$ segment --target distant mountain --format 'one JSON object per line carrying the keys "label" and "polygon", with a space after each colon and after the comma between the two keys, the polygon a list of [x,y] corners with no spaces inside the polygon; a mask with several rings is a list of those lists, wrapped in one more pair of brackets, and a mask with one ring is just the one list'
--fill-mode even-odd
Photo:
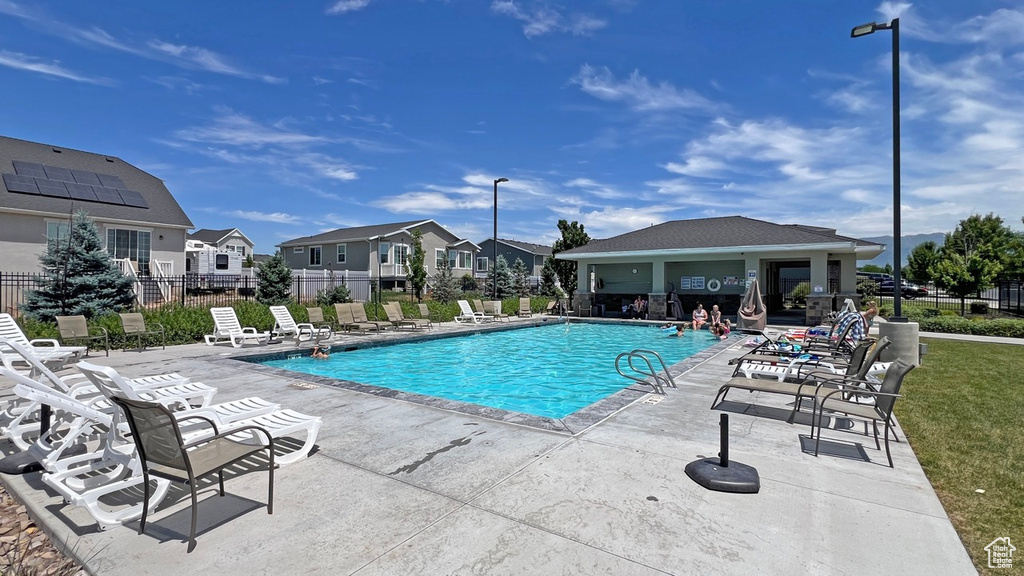
{"label": "distant mountain", "polygon": [[[939,247],[943,244],[945,237],[945,233],[933,233],[929,234],[905,235],[901,237],[901,250],[902,256],[901,261],[902,265],[906,265],[908,255],[916,246],[927,241],[934,241]],[[862,238],[865,240],[886,245],[886,250],[876,258],[869,260],[858,260],[858,267],[869,265],[885,266],[892,263],[892,235],[888,236]]]}

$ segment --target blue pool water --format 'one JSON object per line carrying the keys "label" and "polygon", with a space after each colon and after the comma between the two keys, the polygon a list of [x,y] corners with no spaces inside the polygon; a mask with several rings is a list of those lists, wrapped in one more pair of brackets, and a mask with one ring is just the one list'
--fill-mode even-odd
{"label": "blue pool water", "polygon": [[342,351],[336,346],[328,359],[314,359],[308,356],[259,361],[263,364],[291,371],[324,376],[550,418],[562,418],[632,384],[615,371],[614,360],[619,353],[641,348],[657,351],[669,366],[712,345],[717,341],[706,332],[687,331],[682,338],[672,337],[658,327],[599,323],[552,323],[541,326]]}

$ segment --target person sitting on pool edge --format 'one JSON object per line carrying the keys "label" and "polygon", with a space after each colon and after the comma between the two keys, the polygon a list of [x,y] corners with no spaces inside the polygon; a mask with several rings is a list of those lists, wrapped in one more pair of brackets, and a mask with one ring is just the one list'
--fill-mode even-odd
{"label": "person sitting on pool edge", "polygon": [[702,304],[698,303],[697,308],[693,311],[692,318],[692,328],[695,330],[700,329],[703,325],[707,323],[707,312],[703,308]]}
{"label": "person sitting on pool edge", "polygon": [[714,304],[711,311],[709,319],[712,325],[718,324],[722,322],[721,316],[721,312],[718,305]]}
{"label": "person sitting on pool edge", "polygon": [[312,353],[312,357],[316,359],[325,359],[329,358],[330,346],[326,345],[322,346],[318,344],[314,346]]}

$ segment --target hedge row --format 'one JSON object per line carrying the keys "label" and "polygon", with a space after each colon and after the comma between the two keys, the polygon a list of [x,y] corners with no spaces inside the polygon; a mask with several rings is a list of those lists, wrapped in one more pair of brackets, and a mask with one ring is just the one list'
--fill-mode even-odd
{"label": "hedge row", "polygon": [[[148,328],[157,323],[164,327],[167,345],[189,344],[203,341],[204,335],[211,334],[214,327],[212,317],[208,308],[186,307],[179,304],[169,304],[159,308],[142,310]],[[260,331],[273,329],[274,320],[267,306],[251,301],[239,301],[233,305],[241,326],[251,326]],[[107,329],[111,348],[135,347],[135,339],[128,340],[123,332],[119,316],[115,312],[89,320],[89,328],[102,327]],[[56,324],[38,322],[23,318],[21,322],[28,338],[47,338],[60,339]],[[427,302],[431,317],[436,321],[451,321],[461,312],[457,303],[445,303]],[[297,323],[308,322],[308,316],[305,305],[289,304],[288,309]],[[419,317],[419,309],[415,303],[400,301],[405,316],[414,318]],[[502,308],[504,313],[514,316],[518,311],[519,299],[503,301]],[[535,313],[544,310],[549,300],[545,298],[533,298],[530,307]],[[334,306],[323,307],[324,318],[333,324],[337,319]],[[368,318],[375,318],[374,302],[364,304]],[[377,310],[380,319],[387,320],[383,310]]]}

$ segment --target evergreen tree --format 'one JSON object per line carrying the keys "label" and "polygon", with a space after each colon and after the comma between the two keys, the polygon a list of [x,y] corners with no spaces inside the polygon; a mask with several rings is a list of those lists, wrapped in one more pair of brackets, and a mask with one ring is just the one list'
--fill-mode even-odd
{"label": "evergreen tree", "polygon": [[271,258],[257,267],[256,275],[258,283],[258,287],[255,300],[265,305],[284,305],[291,302],[291,293],[292,277],[291,270],[286,264],[282,254],[278,252]]}
{"label": "evergreen tree", "polygon": [[526,297],[530,295],[530,289],[529,274],[526,265],[520,258],[516,258],[511,269],[512,283],[512,287],[515,295],[521,297]]}
{"label": "evergreen tree", "polygon": [[461,284],[461,280],[455,277],[446,258],[440,265],[437,271],[430,281],[433,300],[443,303],[455,302],[462,293]]}
{"label": "evergreen tree", "polygon": [[132,279],[121,273],[109,254],[103,247],[95,224],[84,211],[78,211],[73,216],[67,234],[48,241],[45,253],[39,257],[43,271],[43,280],[39,289],[28,292],[22,310],[28,317],[41,321],[53,321],[57,315],[83,315],[89,318],[113,311],[121,311],[131,307],[134,299]]}
{"label": "evergreen tree", "polygon": [[412,232],[412,254],[407,265],[407,280],[411,284],[416,301],[422,300],[422,293],[427,281],[427,272],[424,264],[425,260],[425,255],[422,244],[422,233],[418,228]]}
{"label": "evergreen tree", "polygon": [[544,296],[553,297],[558,297],[557,282],[557,277],[554,265],[554,258],[550,257],[545,259],[541,274],[540,294]]}
{"label": "evergreen tree", "polygon": [[[494,300],[501,300],[506,297],[513,295],[514,289],[512,274],[509,268],[507,261],[504,256],[499,254],[496,261],[496,265],[491,267],[489,271],[484,289],[485,294]],[[494,278],[497,273],[497,294],[493,294],[495,285]]]}

